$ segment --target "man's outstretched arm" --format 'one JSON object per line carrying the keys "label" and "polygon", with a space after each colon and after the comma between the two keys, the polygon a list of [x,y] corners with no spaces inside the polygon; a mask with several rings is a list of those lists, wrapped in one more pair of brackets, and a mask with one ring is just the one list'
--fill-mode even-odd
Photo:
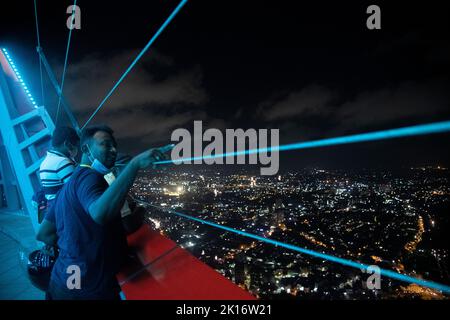
{"label": "man's outstretched arm", "polygon": [[117,215],[120,214],[120,209],[126,196],[134,181],[139,170],[144,169],[148,167],[155,162],[164,159],[164,155],[157,149],[151,149],[145,152],[144,152],[133,158],[116,180],[113,182],[99,198],[89,205],[88,211],[94,221],[101,225],[105,224]]}

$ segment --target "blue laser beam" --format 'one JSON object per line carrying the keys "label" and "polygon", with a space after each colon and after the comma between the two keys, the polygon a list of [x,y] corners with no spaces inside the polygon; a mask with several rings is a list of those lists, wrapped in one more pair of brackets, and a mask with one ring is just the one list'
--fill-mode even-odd
{"label": "blue laser beam", "polygon": [[65,81],[66,69],[68,60],[68,56],[70,47],[72,33],[74,20],[75,19],[74,14],[77,1],[78,0],[74,0],[73,8],[72,13],[71,27],[69,31],[68,39],[66,49],[65,58],[62,76],[61,81],[60,90],[58,100],[56,118],[56,125],[58,122],[59,114],[60,110],[61,98],[63,91]]}
{"label": "blue laser beam", "polygon": [[141,51],[127,69],[113,87],[110,91],[105,97],[97,108],[94,112],[82,127],[81,130],[89,123],[102,107],[116,89],[125,78],[138,61],[145,53],[150,47],[157,38],[187,2],[189,0],[182,0],[163,24],[153,36],[147,44]]}
{"label": "blue laser beam", "polygon": [[[37,45],[39,48],[41,47],[39,29],[39,24],[38,20],[37,7],[36,0],[34,0],[34,8],[35,22],[37,38]],[[45,105],[45,97],[44,92],[43,81],[42,62],[40,58],[39,61],[40,76],[41,94],[41,99],[42,99],[41,103],[44,107]]]}
{"label": "blue laser beam", "polygon": [[[358,269],[366,270],[372,266],[361,263],[312,250],[270,239],[246,232],[221,225],[201,219],[190,216],[170,209],[157,206],[141,200],[136,200],[142,203],[161,210],[169,212],[184,218],[204,224],[243,236],[263,242],[288,249],[322,259]],[[409,276],[385,269],[380,268],[380,275],[411,284],[416,284],[425,287],[438,290],[449,295],[450,292],[450,286],[431,281],[420,279]]]}
{"label": "blue laser beam", "polygon": [[226,157],[259,153],[265,153],[275,151],[284,151],[305,149],[329,146],[355,143],[390,139],[432,134],[446,132],[450,131],[450,121],[441,121],[432,123],[398,128],[371,132],[317,140],[289,144],[278,146],[239,151],[206,156],[193,157],[187,158],[182,158],[174,160],[166,160],[155,162],[156,165],[164,164],[188,162],[197,160]]}

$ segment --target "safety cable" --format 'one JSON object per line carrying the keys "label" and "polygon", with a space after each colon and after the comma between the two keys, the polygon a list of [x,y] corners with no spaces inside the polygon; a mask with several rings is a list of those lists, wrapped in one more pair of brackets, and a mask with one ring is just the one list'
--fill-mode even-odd
{"label": "safety cable", "polygon": [[[43,106],[45,106],[45,100],[43,84],[43,80],[42,63],[41,59],[38,52],[39,63],[40,75],[41,96],[41,101]],[[37,39],[37,45],[39,49],[41,48],[38,19],[37,8],[36,0],[34,0],[34,10],[35,20]]]}
{"label": "safety cable", "polygon": [[55,126],[58,122],[60,109],[61,99],[63,92],[66,71],[70,46],[72,32],[73,28],[74,18],[74,14],[77,0],[74,0],[74,3],[72,8],[71,23],[71,27],[69,28],[69,32],[67,44],[66,49],[65,58],[62,76],[61,79],[60,91],[58,97],[58,103],[57,108]]}
{"label": "safety cable", "polygon": [[120,84],[128,74],[138,61],[145,53],[156,39],[186,3],[189,0],[182,0],[171,14],[166,20],[163,24],[153,36],[147,44],[141,51],[127,69],[113,87],[105,97],[102,101],[97,108],[85,123],[82,127],[81,130],[85,128],[94,117],[97,114],[104,104]]}

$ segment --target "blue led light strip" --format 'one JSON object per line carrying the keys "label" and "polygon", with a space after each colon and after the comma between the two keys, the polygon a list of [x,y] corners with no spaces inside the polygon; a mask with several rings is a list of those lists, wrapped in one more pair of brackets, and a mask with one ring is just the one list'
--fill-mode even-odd
{"label": "blue led light strip", "polygon": [[385,130],[359,134],[310,141],[288,144],[279,146],[255,149],[226,153],[201,157],[182,158],[174,160],[167,160],[155,162],[154,164],[162,164],[179,163],[196,160],[218,158],[267,152],[276,151],[286,151],[320,147],[355,143],[362,142],[381,140],[413,136],[447,132],[450,131],[450,121],[444,121],[427,124]]}
{"label": "blue led light strip", "polygon": [[100,104],[94,112],[82,127],[82,129],[89,123],[98,112],[104,104],[116,89],[128,74],[138,61],[145,53],[150,47],[156,39],[162,32],[186,3],[189,0],[182,0],[171,14],[166,20],[163,24],[153,36],[147,44],[141,51],[127,69],[113,87]]}
{"label": "blue led light strip", "polygon": [[[315,257],[358,269],[368,270],[369,265],[330,255],[288,244],[278,241],[270,239],[246,232],[238,230],[211,222],[184,214],[170,209],[157,206],[141,200],[137,200],[138,202],[179,216],[187,219],[211,226],[220,229],[253,239],[273,245],[278,246]],[[449,295],[450,292],[450,286],[431,281],[420,279],[409,276],[385,269],[380,268],[380,275],[404,282],[415,284],[425,287],[438,290]]]}
{"label": "blue led light strip", "polygon": [[58,122],[60,107],[61,101],[61,97],[63,93],[63,92],[66,70],[68,60],[68,56],[70,45],[74,19],[73,15],[74,15],[77,0],[74,0],[74,2],[72,12],[71,27],[69,31],[68,39],[66,49],[65,58],[62,76],[61,81],[60,90],[58,98],[58,102],[56,115],[55,120],[56,118],[55,124],[59,123]]}
{"label": "blue led light strip", "polygon": [[14,72],[26,94],[28,98],[34,107],[37,108],[37,105],[28,88],[17,69],[12,59],[9,54],[5,48],[1,48],[2,51],[8,61],[10,65],[10,66]]}

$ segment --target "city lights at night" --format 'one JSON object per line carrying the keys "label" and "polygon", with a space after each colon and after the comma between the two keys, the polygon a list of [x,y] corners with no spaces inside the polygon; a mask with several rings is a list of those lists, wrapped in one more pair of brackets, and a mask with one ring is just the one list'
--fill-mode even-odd
{"label": "city lights at night", "polygon": [[[53,300],[109,300],[120,306],[137,307],[121,300],[145,300],[143,316],[219,319],[271,318],[319,316],[325,311],[340,319],[336,310],[344,308],[344,315],[394,317],[383,308],[392,300],[404,319],[416,308],[433,315],[436,305],[427,305],[429,300],[450,301],[450,152],[450,12],[443,1],[433,0],[421,3],[390,1],[220,1],[184,0],[111,2],[78,0],[57,1],[9,1],[0,12],[0,300],[42,300],[42,306]],[[16,312],[27,309],[46,318],[47,313],[12,305]],[[356,303],[365,310],[356,312]]]}

